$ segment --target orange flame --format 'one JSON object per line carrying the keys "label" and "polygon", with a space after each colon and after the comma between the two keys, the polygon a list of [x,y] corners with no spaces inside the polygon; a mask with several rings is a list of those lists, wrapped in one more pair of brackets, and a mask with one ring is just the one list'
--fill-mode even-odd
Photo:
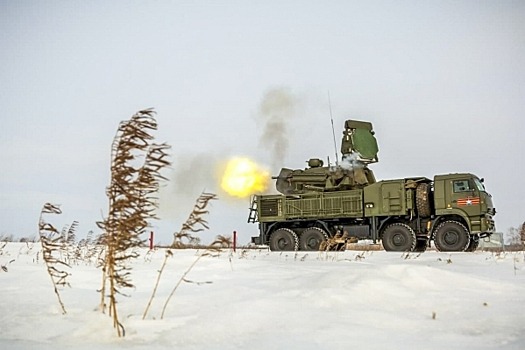
{"label": "orange flame", "polygon": [[267,189],[270,179],[270,173],[254,162],[247,158],[234,158],[228,162],[222,177],[221,184],[222,189],[228,193],[229,195],[241,198],[245,198],[255,193],[262,193]]}

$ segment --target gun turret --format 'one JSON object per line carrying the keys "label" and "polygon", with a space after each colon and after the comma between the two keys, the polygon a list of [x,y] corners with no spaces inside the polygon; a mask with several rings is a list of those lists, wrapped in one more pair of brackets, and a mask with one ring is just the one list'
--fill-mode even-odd
{"label": "gun turret", "polygon": [[378,162],[378,146],[372,128],[372,123],[352,120],[346,120],[341,147],[342,158],[341,165],[324,167],[322,159],[314,158],[308,160],[308,168],[294,170],[286,168],[281,169],[280,174],[271,178],[276,179],[276,189],[281,193],[286,195],[303,193],[315,191],[329,191],[346,190],[360,188],[376,182],[373,172],[368,168],[368,164]]}

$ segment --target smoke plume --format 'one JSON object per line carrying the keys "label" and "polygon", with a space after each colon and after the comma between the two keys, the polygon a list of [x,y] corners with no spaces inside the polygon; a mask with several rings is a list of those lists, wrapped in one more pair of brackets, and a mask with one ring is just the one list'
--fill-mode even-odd
{"label": "smoke plume", "polygon": [[347,154],[345,154],[342,158],[342,159],[340,163],[341,168],[345,169],[346,170],[351,170],[360,169],[364,167],[365,165],[360,159],[359,153],[355,152]]}
{"label": "smoke plume", "polygon": [[258,120],[262,125],[262,133],[259,142],[261,146],[270,151],[272,166],[273,169],[282,167],[289,148],[290,128],[289,121],[294,117],[297,104],[297,100],[287,88],[276,88],[270,90],[264,95],[259,108]]}
{"label": "smoke plume", "polygon": [[209,191],[213,192],[217,191],[218,175],[216,170],[218,162],[217,158],[213,155],[209,154],[194,154],[196,155],[176,156],[174,158],[172,174],[168,174],[169,181],[166,186],[160,189],[160,204],[159,209],[161,217],[171,217],[179,215],[185,216],[191,208],[197,197],[204,191]]}

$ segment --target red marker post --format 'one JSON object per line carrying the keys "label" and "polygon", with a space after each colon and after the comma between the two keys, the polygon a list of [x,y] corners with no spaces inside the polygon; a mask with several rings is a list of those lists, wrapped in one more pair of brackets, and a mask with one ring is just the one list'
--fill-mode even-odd
{"label": "red marker post", "polygon": [[233,231],[233,251],[236,252],[237,236],[237,232],[235,231]]}
{"label": "red marker post", "polygon": [[150,237],[149,239],[150,243],[149,248],[151,250],[153,249],[154,233],[152,230],[150,233]]}

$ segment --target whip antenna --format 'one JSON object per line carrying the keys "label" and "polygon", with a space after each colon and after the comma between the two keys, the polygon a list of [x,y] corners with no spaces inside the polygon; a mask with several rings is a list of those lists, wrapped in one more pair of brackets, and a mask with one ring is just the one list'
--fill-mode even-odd
{"label": "whip antenna", "polygon": [[333,118],[332,113],[331,100],[330,96],[330,92],[328,90],[328,96],[329,108],[331,123],[333,138],[334,148],[335,154],[335,158],[336,166],[338,166],[338,161],[337,148],[335,135]]}

